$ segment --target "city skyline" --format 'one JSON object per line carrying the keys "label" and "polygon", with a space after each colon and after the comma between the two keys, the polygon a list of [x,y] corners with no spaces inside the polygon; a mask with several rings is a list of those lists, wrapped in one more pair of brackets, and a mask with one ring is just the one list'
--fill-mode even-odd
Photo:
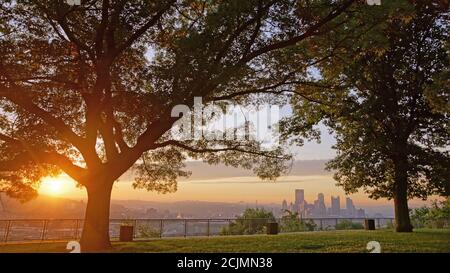
{"label": "city skyline", "polygon": [[[256,199],[261,203],[269,203],[280,204],[280,200],[288,198],[296,188],[302,188],[306,190],[305,199],[313,200],[318,196],[314,192],[320,192],[326,195],[345,195],[344,191],[336,185],[331,172],[324,171],[325,160],[294,161],[291,171],[286,175],[281,177],[275,182],[263,181],[254,176],[251,171],[218,165],[211,166],[201,162],[186,162],[187,169],[193,172],[189,179],[179,179],[177,192],[168,194],[161,194],[144,190],[133,189],[132,185],[133,177],[131,173],[127,173],[113,186],[112,199],[117,200],[143,200],[163,202],[188,201],[193,200],[209,202],[219,201],[224,202],[239,202],[254,203]],[[81,188],[77,188],[75,182],[65,175],[53,178],[46,178],[39,189],[39,194],[48,195],[78,200],[87,198],[85,190]],[[355,202],[364,207],[392,205],[392,202],[385,199],[375,200],[369,199],[365,193],[361,192],[350,195]],[[420,206],[430,203],[420,200],[411,200],[411,206]],[[328,197],[325,201],[327,207],[331,205]],[[236,187],[240,188],[236,192]]]}
{"label": "city skyline", "polygon": [[349,196],[345,196],[345,209],[341,208],[341,200],[339,195],[335,196],[331,195],[330,207],[328,209],[325,203],[325,196],[322,192],[317,194],[317,199],[310,203],[305,199],[305,189],[295,189],[294,202],[290,202],[288,205],[288,200],[284,199],[281,204],[281,209],[282,213],[289,211],[298,213],[300,217],[328,217],[326,216],[335,217],[362,218],[366,218],[366,213],[364,209],[360,208],[356,208],[353,201]]}

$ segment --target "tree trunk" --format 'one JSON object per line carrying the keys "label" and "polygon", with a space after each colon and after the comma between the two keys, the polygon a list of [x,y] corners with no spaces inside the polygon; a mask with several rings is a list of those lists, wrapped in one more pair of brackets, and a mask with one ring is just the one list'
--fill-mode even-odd
{"label": "tree trunk", "polygon": [[88,199],[83,230],[80,242],[82,252],[91,252],[107,250],[111,248],[109,233],[110,202],[112,186],[113,182],[110,183],[102,183],[104,186],[97,184],[95,188],[87,188],[88,195]]}
{"label": "tree trunk", "polygon": [[408,187],[408,175],[406,166],[407,166],[407,157],[402,157],[394,162],[395,167],[394,196],[395,217],[396,227],[396,232],[412,232],[413,228],[411,224],[409,213],[408,202],[408,193],[407,195]]}

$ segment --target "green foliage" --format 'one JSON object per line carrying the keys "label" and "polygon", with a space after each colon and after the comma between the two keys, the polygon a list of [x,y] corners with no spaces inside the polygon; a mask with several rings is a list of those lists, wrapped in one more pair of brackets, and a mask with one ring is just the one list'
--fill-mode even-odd
{"label": "green foliage", "polygon": [[[301,143],[303,138],[318,139],[317,125],[323,123],[335,134],[337,155],[328,165],[329,169],[335,171],[334,180],[348,193],[354,193],[361,189],[373,198],[392,198],[403,195],[409,197],[425,198],[431,195],[448,195],[450,191],[450,155],[447,148],[450,143],[448,106],[450,102],[448,94],[448,69],[450,62],[448,47],[449,34],[448,23],[448,5],[439,1],[403,1],[403,6],[380,6],[375,9],[364,9],[357,12],[338,30],[322,37],[315,42],[318,52],[330,52],[330,58],[318,64],[314,81],[297,88],[298,96],[291,98],[295,116],[283,122],[286,140],[293,137]],[[346,30],[354,27],[355,31],[350,35]]]}
{"label": "green foliage", "polygon": [[395,226],[393,222],[392,221],[388,221],[386,224],[385,229],[390,229],[391,230],[395,228]]}
{"label": "green foliage", "polygon": [[242,216],[238,216],[237,219],[232,221],[228,226],[224,227],[221,231],[221,235],[240,235],[261,234],[266,232],[266,224],[271,221],[274,221],[275,219],[272,212],[257,208],[256,209],[248,208],[244,212]]}
{"label": "green foliage", "polygon": [[300,221],[299,216],[300,215],[296,212],[294,213],[290,211],[285,211],[286,216],[285,214],[282,218],[281,221],[281,231],[286,232],[290,232],[303,231],[305,228],[304,224]]}
{"label": "green foliage", "polygon": [[310,220],[304,222],[305,227],[307,231],[313,231],[317,229],[317,225],[314,221],[310,219]]}
{"label": "green foliage", "polygon": [[413,226],[417,228],[425,228],[423,227],[432,228],[450,228],[450,198],[448,197],[443,201],[434,201],[431,207],[426,206],[419,208],[411,210],[411,218]]}
{"label": "green foliage", "polygon": [[155,228],[148,226],[144,225],[140,225],[138,228],[138,231],[139,237],[146,238],[159,238],[160,236],[161,235],[159,230]]}
{"label": "green foliage", "polygon": [[339,222],[336,226],[336,230],[343,230],[360,229],[364,229],[364,226],[360,223],[353,222],[350,220],[345,219],[340,221]]}
{"label": "green foliage", "polygon": [[282,217],[281,222],[281,227],[280,227],[282,232],[290,232],[309,231],[313,231],[315,230],[317,226],[312,219],[307,221],[303,220],[300,220],[299,215],[297,212],[294,213],[290,211],[285,211],[285,215]]}
{"label": "green foliage", "polygon": [[[223,163],[252,170],[263,179],[274,180],[286,170],[286,162],[292,158],[282,147],[262,147],[261,142],[240,140],[227,141],[213,140],[203,141],[177,140],[173,129],[180,117],[171,117],[172,107],[182,104],[192,108],[194,97],[202,97],[205,104],[214,102],[220,105],[237,102],[248,107],[256,107],[266,102],[281,104],[284,100],[273,97],[284,92],[272,88],[281,82],[305,73],[289,66],[293,62],[307,64],[312,56],[306,52],[303,40],[331,30],[332,22],[353,4],[349,1],[298,1],[292,0],[206,1],[200,0],[172,1],[83,1],[79,6],[70,6],[64,1],[21,0],[0,2],[0,159],[0,188],[16,198],[22,193],[35,191],[41,178],[61,171],[66,173],[83,186],[90,187],[93,181],[106,180],[105,185],[114,183],[128,169],[135,167],[136,180],[134,187],[165,193],[176,191],[176,178],[189,176],[182,162],[189,156],[213,164]],[[205,124],[211,117],[205,117]]]}
{"label": "green foliage", "polygon": [[[287,170],[287,162],[293,157],[280,145],[264,146],[261,140],[241,139],[194,139],[192,132],[210,124],[213,117],[207,115],[190,130],[187,139],[179,139],[177,129],[182,116],[173,116],[172,110],[180,104],[192,110],[195,97],[201,97],[204,104],[215,103],[221,106],[237,103],[245,107],[256,108],[264,103],[281,104],[286,100],[273,97],[294,89],[297,78],[305,74],[305,70],[290,65],[308,64],[314,56],[306,51],[306,40],[330,31],[337,26],[333,21],[339,19],[347,9],[362,5],[350,0],[328,1],[266,0],[228,1],[183,0],[127,1],[118,0],[102,1],[81,1],[81,5],[69,6],[65,0],[9,0],[0,3],[0,189],[14,197],[25,197],[35,193],[40,180],[47,175],[64,172],[89,191],[110,191],[115,181],[131,168],[135,170],[135,188],[167,193],[175,191],[177,178],[188,176],[183,161],[189,157],[201,160],[209,164],[223,164],[253,170],[261,179],[274,180]],[[107,225],[95,225],[97,221],[107,222],[108,211],[105,205],[102,210],[95,209],[87,215],[86,223],[93,229],[84,229],[82,239],[89,241],[88,249],[105,248],[107,240],[99,237],[108,235]],[[100,196],[89,194],[87,210],[91,210],[94,202],[108,202],[109,195]]]}

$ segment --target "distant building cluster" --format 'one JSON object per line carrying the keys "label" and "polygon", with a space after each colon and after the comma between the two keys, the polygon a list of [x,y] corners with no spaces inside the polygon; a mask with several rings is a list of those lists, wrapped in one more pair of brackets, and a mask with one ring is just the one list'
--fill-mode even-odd
{"label": "distant building cluster", "polygon": [[283,200],[282,205],[282,212],[285,212],[287,210],[298,213],[300,217],[306,218],[311,217],[319,218],[324,217],[349,218],[365,218],[366,214],[364,209],[357,209],[354,204],[352,199],[346,196],[345,204],[345,208],[341,208],[340,196],[335,197],[331,195],[331,207],[327,209],[325,202],[325,198],[323,193],[319,193],[316,200],[312,203],[307,202],[304,197],[304,189],[295,189],[295,199],[294,203],[290,202],[289,206],[286,200]]}

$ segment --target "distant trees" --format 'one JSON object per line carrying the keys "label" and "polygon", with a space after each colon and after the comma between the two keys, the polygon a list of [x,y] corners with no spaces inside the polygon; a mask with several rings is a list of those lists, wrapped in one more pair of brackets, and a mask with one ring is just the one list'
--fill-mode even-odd
{"label": "distant trees", "polygon": [[[398,232],[412,232],[408,207],[408,199],[415,197],[424,199],[431,195],[450,196],[450,156],[448,148],[450,144],[449,36],[449,16],[448,1],[407,1],[404,5],[393,7],[383,5],[376,8],[363,10],[348,21],[343,23],[344,27],[323,38],[321,43],[314,45],[319,52],[329,52],[332,48],[333,56],[318,65],[314,84],[300,87],[297,91],[303,94],[308,94],[307,98],[299,96],[292,98],[294,117],[286,120],[287,137],[297,136],[315,138],[319,137],[314,126],[323,121],[336,136],[337,157],[328,163],[328,168],[335,171],[334,177],[348,194],[362,189],[373,198],[394,199],[396,228]],[[356,25],[362,26],[348,38],[345,29]]]}

